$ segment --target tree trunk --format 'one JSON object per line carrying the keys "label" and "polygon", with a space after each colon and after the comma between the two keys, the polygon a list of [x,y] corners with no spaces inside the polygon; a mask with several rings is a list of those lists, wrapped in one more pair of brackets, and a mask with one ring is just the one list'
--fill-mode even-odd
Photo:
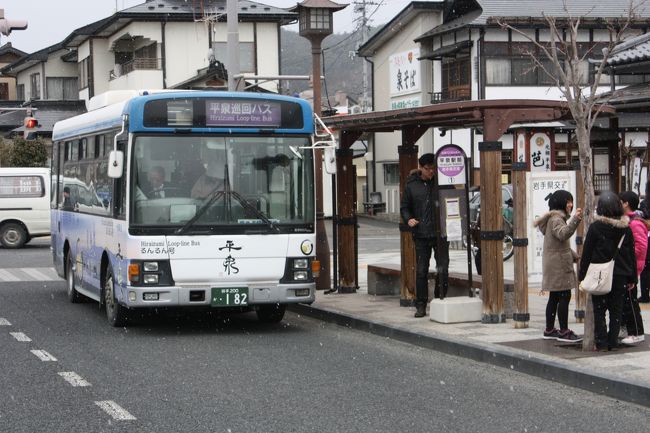
{"label": "tree trunk", "polygon": [[[586,236],[589,226],[593,220],[593,216],[595,212],[595,198],[593,180],[592,151],[590,145],[590,137],[584,121],[577,121],[575,133],[578,142],[579,152],[584,189],[584,199],[585,209],[583,209],[583,232]],[[583,351],[589,351],[593,349],[594,345],[594,321],[592,301],[589,294],[586,299],[584,323]]]}

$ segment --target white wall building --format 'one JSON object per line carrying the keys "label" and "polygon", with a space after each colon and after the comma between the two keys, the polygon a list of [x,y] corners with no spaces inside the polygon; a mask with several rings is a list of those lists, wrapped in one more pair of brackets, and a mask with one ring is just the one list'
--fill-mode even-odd
{"label": "white wall building", "polygon": [[[603,18],[625,18],[626,12],[621,4],[594,0],[576,0],[569,2],[566,11],[562,0],[522,0],[507,2],[500,0],[450,0],[446,1],[414,1],[359,49],[360,54],[373,62],[374,106],[375,111],[412,107],[437,103],[489,99],[532,99],[561,100],[561,93],[541,68],[536,67],[529,54],[537,51],[528,39],[514,31],[502,29],[496,19],[519,20],[514,25],[539,42],[550,41],[548,28],[543,15],[583,17],[578,38],[586,57],[581,66],[585,85],[593,81],[594,66],[586,60],[599,56],[601,48],[610,36]],[[389,212],[398,212],[399,174],[397,169],[398,147],[401,143],[401,133],[380,133],[375,136],[372,159],[374,167],[369,167],[369,190],[382,192]],[[538,125],[533,142],[540,142],[539,167],[544,170],[571,169],[578,157],[576,144],[572,143],[570,125]],[[461,146],[472,160],[474,171],[474,184],[478,183],[478,143],[482,140],[481,131],[470,129],[443,130],[431,129],[417,143],[420,154],[437,151],[441,146],[452,143]],[[602,177],[595,176],[596,188],[608,189],[612,184],[610,168],[615,161],[606,151],[613,139],[605,136],[600,147],[594,146],[594,160],[601,162]],[[512,133],[502,136],[504,179],[507,183],[515,140]],[[643,33],[650,23],[650,8],[638,11],[639,17],[631,27],[629,35]],[[410,67],[421,78],[412,89],[396,88]],[[622,86],[633,83],[644,77],[621,76],[616,83]],[[611,88],[608,76],[603,76],[600,89],[607,92]]]}
{"label": "white wall building", "polygon": [[[141,4],[118,12],[111,16],[73,31],[64,41],[33,54],[3,68],[2,74],[16,76],[19,96],[26,100],[53,99],[79,99],[86,100],[105,91],[154,88],[226,88],[226,19],[225,0],[204,0],[200,2],[181,2],[169,0],[149,0]],[[274,76],[281,74],[280,41],[280,27],[296,19],[296,14],[283,9],[249,1],[239,1],[238,6],[240,72],[246,76],[261,75]],[[266,90],[278,91],[278,82],[269,82],[259,85]]]}

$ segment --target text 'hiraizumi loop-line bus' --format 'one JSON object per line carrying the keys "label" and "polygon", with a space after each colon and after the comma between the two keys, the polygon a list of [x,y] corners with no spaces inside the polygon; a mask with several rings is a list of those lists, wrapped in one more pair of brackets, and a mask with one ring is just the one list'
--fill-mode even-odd
{"label": "text 'hiraizumi loop-line bus'", "polygon": [[169,307],[216,307],[239,311],[256,310],[259,320],[273,322],[282,320],[287,303],[312,303],[319,264],[315,259],[314,122],[312,108],[302,99],[267,94],[190,91],[131,94],[125,98],[124,92],[103,94],[90,100],[90,112],[57,123],[53,130],[51,241],[55,269],[67,281],[68,298],[74,303],[86,296],[103,304],[110,324],[124,326],[135,309]]}

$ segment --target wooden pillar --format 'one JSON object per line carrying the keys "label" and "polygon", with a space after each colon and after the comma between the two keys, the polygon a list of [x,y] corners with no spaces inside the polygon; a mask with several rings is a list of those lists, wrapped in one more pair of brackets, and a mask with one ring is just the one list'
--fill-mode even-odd
{"label": "wooden pillar", "polygon": [[337,221],[336,227],[337,231],[338,267],[339,272],[338,293],[355,293],[358,287],[355,248],[356,243],[355,234],[355,227],[357,220],[355,205],[355,180],[353,160],[353,153],[351,147],[354,142],[362,133],[342,131],[340,138],[340,148],[336,150]]}
{"label": "wooden pillar", "polygon": [[514,256],[514,275],[515,303],[513,315],[514,327],[518,329],[527,328],[530,320],[530,315],[528,307],[528,279],[527,256],[528,249],[527,226],[527,189],[526,180],[527,164],[524,162],[513,163],[512,172],[513,195],[514,203],[513,234]]}
{"label": "wooden pillar", "polygon": [[[576,287],[575,290],[575,299],[576,304],[574,313],[577,323],[584,323],[585,309],[587,299],[587,295]],[[576,196],[575,198],[576,202],[574,208],[582,208],[584,211],[584,204],[585,200],[584,193],[584,185],[579,162],[577,162],[575,167],[576,171]],[[577,253],[580,258],[582,254],[584,235],[584,224],[579,224],[576,233],[576,237]]]}
{"label": "wooden pillar", "polygon": [[503,234],[501,177],[502,167],[501,155],[502,143],[498,140],[502,134],[500,124],[502,120],[500,111],[495,110],[485,110],[484,117],[484,130],[483,141],[479,143],[480,161],[481,215],[481,254],[483,311],[482,323],[498,323],[505,322],[504,303],[502,246]]}
{"label": "wooden pillar", "polygon": [[[406,223],[402,221],[400,215],[400,243],[401,257],[400,290],[400,306],[413,306],[415,297],[416,262],[415,253],[415,247],[410,229]],[[415,143],[427,129],[426,127],[405,127],[402,131],[402,145],[398,147],[400,180],[400,201],[403,194],[407,179],[411,171],[418,168],[418,148]]]}
{"label": "wooden pillar", "polygon": [[[400,222],[399,226],[400,234],[401,265],[400,282],[400,306],[413,306],[415,295],[416,267],[415,246],[410,229],[400,216]],[[402,197],[408,176],[411,171],[417,168],[418,146],[398,146],[399,161],[400,181],[400,202]]]}

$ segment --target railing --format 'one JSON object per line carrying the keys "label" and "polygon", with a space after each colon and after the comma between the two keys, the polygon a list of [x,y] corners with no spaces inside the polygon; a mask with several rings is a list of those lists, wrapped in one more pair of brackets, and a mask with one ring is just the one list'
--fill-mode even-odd
{"label": "railing", "polygon": [[608,191],[612,190],[612,181],[613,177],[609,174],[593,174],[593,180],[594,190],[597,192]]}
{"label": "railing", "polygon": [[116,64],[114,69],[109,72],[109,81],[117,78],[123,75],[126,75],[136,70],[158,70],[162,69],[162,63],[160,58],[138,58],[122,64]]}
{"label": "railing", "polygon": [[451,89],[440,92],[431,92],[431,104],[435,104],[445,102],[449,102],[467,100],[471,100],[471,90],[468,86],[467,88],[461,88]]}

